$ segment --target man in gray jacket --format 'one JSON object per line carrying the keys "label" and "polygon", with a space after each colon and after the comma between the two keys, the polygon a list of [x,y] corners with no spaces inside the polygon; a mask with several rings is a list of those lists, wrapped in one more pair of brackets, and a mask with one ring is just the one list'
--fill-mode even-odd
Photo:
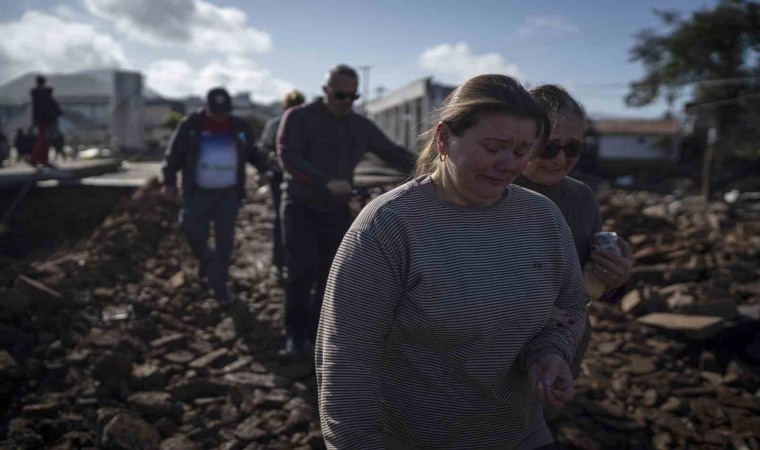
{"label": "man in gray jacket", "polygon": [[392,166],[406,174],[413,169],[414,155],[390,141],[372,121],[353,112],[353,102],[358,99],[358,75],[354,69],[346,65],[337,65],[329,71],[323,88],[324,96],[306,105],[289,109],[282,120],[278,135],[278,150],[284,170],[286,187],[282,200],[282,214],[286,264],[288,275],[286,283],[285,322],[288,335],[285,352],[290,355],[299,355],[315,335],[325,286],[333,258],[351,220],[348,202],[351,198],[354,169],[366,152],[373,152]]}

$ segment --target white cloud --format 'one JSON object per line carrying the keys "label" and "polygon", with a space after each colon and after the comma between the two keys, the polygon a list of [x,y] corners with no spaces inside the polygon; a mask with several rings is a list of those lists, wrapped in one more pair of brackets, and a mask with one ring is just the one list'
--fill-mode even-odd
{"label": "white cloud", "polygon": [[567,22],[563,16],[531,16],[526,18],[523,24],[517,28],[516,33],[518,36],[524,39],[546,36],[553,36],[551,37],[581,34],[581,28]]}
{"label": "white cloud", "polygon": [[523,75],[517,65],[507,62],[499,53],[490,53],[479,55],[474,55],[466,43],[461,42],[456,44],[442,44],[425,50],[418,60],[420,67],[430,71],[436,76],[447,82],[461,83],[476,75],[493,73],[509,75],[519,78]]}
{"label": "white cloud", "polygon": [[213,86],[225,86],[232,94],[246,91],[251,93],[252,100],[259,102],[269,102],[279,100],[287,92],[293,89],[293,85],[286,81],[273,76],[269,70],[260,67],[250,60],[242,57],[234,56],[228,56],[224,61],[213,61],[197,70],[185,61],[179,60],[159,60],[151,63],[146,73],[146,84],[160,93],[167,96],[183,96],[189,94],[203,95]]}
{"label": "white cloud", "polygon": [[267,33],[248,26],[246,13],[238,8],[217,6],[202,0],[84,0],[85,6],[91,14],[114,23],[117,29],[132,39],[155,46],[180,46],[196,52],[212,52],[240,55],[268,51],[272,46],[271,36]]}
{"label": "white cloud", "polygon": [[71,21],[83,21],[83,13],[73,6],[69,4],[59,4],[52,8],[52,13],[56,16],[63,19]]}
{"label": "white cloud", "polygon": [[108,35],[100,32],[91,25],[71,21],[52,15],[36,11],[26,11],[18,21],[0,23],[0,81],[29,71],[52,72],[66,72],[97,68],[122,67],[129,65],[122,47]]}

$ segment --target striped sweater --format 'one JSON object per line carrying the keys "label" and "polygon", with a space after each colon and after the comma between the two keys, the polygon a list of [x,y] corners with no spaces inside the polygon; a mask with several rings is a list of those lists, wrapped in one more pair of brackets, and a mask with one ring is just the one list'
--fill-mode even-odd
{"label": "striped sweater", "polygon": [[[364,209],[346,235],[335,257],[324,299],[317,339],[316,361],[322,429],[328,449],[528,449],[553,442],[542,416],[541,408],[530,392],[525,363],[554,352],[570,362],[585,325],[586,293],[570,230],[557,207],[543,196],[511,184],[503,200],[486,208],[471,208],[440,202],[429,177],[417,178],[381,196]],[[548,326],[547,321],[554,306],[567,310],[575,320],[575,326]]]}

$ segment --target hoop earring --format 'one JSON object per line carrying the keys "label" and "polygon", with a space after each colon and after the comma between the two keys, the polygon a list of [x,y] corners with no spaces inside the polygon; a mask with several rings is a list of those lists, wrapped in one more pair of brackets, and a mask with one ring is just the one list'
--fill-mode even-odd
{"label": "hoop earring", "polygon": [[439,159],[441,162],[445,162],[447,159],[447,155],[442,153],[439,153]]}

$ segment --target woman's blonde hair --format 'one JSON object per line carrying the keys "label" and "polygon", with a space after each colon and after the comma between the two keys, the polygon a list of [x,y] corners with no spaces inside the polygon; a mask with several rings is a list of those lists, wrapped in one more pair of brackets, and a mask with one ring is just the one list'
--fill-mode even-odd
{"label": "woman's blonde hair", "polygon": [[283,99],[283,109],[287,109],[304,103],[305,99],[304,95],[298,90],[294,90],[287,93]]}
{"label": "woman's blonde hair", "polygon": [[437,123],[444,123],[455,137],[460,135],[475,124],[480,114],[487,113],[503,113],[521,118],[533,118],[537,125],[536,144],[531,151],[531,158],[544,148],[551,132],[551,125],[544,110],[521,85],[516,79],[504,75],[490,74],[473,77],[450,93],[439,109],[434,112],[433,126],[419,137],[421,149],[416,160],[415,177],[434,172],[440,163],[435,141]]}

